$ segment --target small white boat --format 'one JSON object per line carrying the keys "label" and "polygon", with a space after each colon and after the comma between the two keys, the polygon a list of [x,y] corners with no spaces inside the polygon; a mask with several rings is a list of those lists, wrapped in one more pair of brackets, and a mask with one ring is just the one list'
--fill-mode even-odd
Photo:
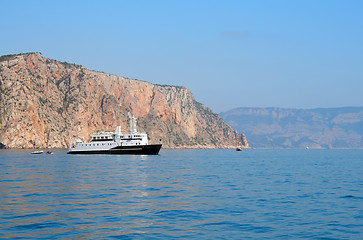
{"label": "small white boat", "polygon": [[38,150],[31,152],[31,154],[41,154],[45,151],[41,150]]}
{"label": "small white boat", "polygon": [[241,146],[237,146],[236,151],[242,151],[242,147]]}

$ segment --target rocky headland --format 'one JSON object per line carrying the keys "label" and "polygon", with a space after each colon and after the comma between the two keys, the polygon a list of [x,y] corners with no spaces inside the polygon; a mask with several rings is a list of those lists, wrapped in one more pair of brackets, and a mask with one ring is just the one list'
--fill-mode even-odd
{"label": "rocky headland", "polygon": [[43,57],[40,53],[29,53],[25,54],[0,56],[0,147],[5,148],[68,148],[70,143],[80,137],[87,139],[91,133],[101,130],[114,131],[117,125],[121,125],[123,131],[128,131],[128,111],[138,118],[138,130],[148,132],[151,143],[162,139],[163,147],[170,148],[233,148],[241,143],[246,149],[248,145],[245,135],[239,134],[216,114],[202,104],[195,100],[190,90],[184,87],[152,84],[147,82],[89,70],[79,65],[62,62]]}

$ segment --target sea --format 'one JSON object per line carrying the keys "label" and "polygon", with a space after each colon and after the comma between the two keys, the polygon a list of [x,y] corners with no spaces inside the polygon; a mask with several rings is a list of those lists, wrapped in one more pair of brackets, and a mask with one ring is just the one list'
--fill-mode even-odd
{"label": "sea", "polygon": [[252,149],[239,152],[232,149],[196,150],[170,150],[162,149],[159,155],[153,156],[107,155],[67,155],[65,150],[55,150],[53,155],[48,154],[32,155],[30,150],[0,150],[0,239],[363,239],[363,150],[272,150]]}

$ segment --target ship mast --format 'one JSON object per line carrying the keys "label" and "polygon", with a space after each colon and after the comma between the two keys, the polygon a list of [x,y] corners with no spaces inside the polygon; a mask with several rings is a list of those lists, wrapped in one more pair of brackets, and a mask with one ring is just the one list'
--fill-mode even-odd
{"label": "ship mast", "polygon": [[128,112],[128,114],[130,122],[130,133],[132,134],[137,133],[137,129],[136,127],[137,121],[135,117],[134,116],[130,116],[132,115]]}

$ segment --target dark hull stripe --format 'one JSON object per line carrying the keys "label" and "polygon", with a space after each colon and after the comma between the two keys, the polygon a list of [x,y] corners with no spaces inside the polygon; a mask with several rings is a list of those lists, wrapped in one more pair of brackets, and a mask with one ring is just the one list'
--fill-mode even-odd
{"label": "dark hull stripe", "polygon": [[119,155],[123,154],[136,155],[156,155],[158,154],[160,150],[162,145],[160,144],[156,144],[152,145],[147,145],[127,146],[120,146],[107,150],[92,150],[72,151],[68,151],[67,154],[112,154]]}

